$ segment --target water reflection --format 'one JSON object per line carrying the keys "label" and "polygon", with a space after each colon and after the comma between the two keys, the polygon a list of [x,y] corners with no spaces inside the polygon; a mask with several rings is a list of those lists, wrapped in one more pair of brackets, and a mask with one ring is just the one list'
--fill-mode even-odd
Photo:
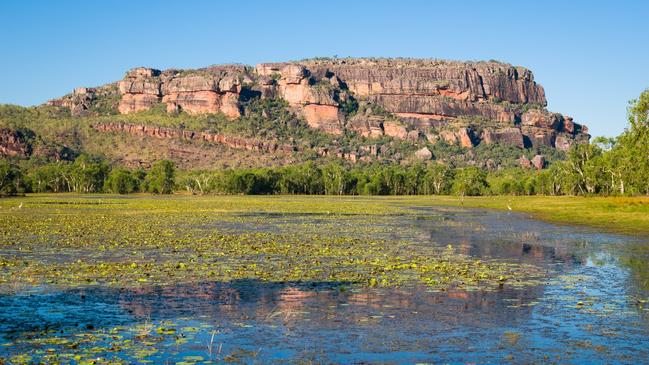
{"label": "water reflection", "polygon": [[[335,231],[345,234],[370,235],[409,241],[423,245],[453,246],[458,252],[480,258],[496,258],[542,266],[548,269],[549,279],[542,285],[518,289],[506,285],[502,290],[469,292],[460,291],[432,292],[424,287],[377,289],[353,289],[348,283],[328,282],[299,282],[271,283],[248,280],[130,289],[92,288],[58,291],[42,288],[14,295],[0,295],[0,341],[26,336],[28,332],[54,331],[70,336],[77,332],[152,321],[172,321],[181,325],[205,325],[209,330],[199,332],[194,343],[178,347],[177,359],[196,350],[196,344],[209,341],[210,331],[218,330],[217,341],[228,351],[246,349],[261,353],[264,361],[295,359],[342,363],[383,361],[399,363],[426,362],[468,363],[536,362],[579,363],[642,362],[649,358],[649,304],[644,304],[649,279],[648,244],[641,239],[599,233],[589,229],[553,225],[532,220],[522,215],[456,208],[418,208],[416,217],[386,217],[373,223],[376,229],[359,232],[357,228],[364,217],[347,217]],[[277,231],[299,229],[307,222],[331,226],[333,220],[307,216],[273,215],[254,221],[255,229]],[[227,229],[246,230],[249,216],[240,221],[229,222]],[[14,353],[18,349],[0,347],[0,357]]]}

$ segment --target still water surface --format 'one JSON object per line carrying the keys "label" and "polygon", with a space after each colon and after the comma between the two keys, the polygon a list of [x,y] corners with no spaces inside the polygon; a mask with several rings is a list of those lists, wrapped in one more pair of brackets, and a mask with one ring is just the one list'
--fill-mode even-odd
{"label": "still water surface", "polygon": [[[381,238],[410,241],[423,245],[453,246],[458,252],[479,258],[495,258],[538,265],[549,273],[542,284],[521,289],[508,287],[495,291],[459,291],[433,292],[425,287],[356,289],[337,283],[270,283],[246,280],[225,283],[209,282],[171,287],[150,287],[134,289],[90,288],[59,291],[41,287],[0,297],[0,343],[8,343],[28,332],[47,331],[70,337],[89,331],[109,331],[119,326],[145,326],[150,323],[177,329],[175,341],[164,341],[156,345],[159,351],[146,357],[156,363],[195,362],[199,359],[251,363],[285,362],[382,363],[527,363],[531,362],[568,363],[649,363],[649,304],[643,301],[649,297],[649,242],[645,239],[601,233],[591,229],[544,223],[519,214],[471,209],[441,208],[412,208],[418,214],[400,219],[386,219],[384,226],[367,231]],[[330,219],[320,221],[317,215],[269,214],[260,218],[214,223],[216,229],[236,232],[253,230],[278,232],[302,229],[306,226],[331,225]],[[333,234],[347,234],[363,223],[363,217],[350,217],[326,229]],[[32,351],[29,347],[1,346],[0,358]]]}

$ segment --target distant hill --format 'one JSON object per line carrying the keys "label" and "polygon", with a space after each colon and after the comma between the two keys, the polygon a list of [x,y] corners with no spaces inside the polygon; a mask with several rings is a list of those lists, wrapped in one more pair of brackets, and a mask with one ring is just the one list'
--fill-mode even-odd
{"label": "distant hill", "polygon": [[343,159],[351,163],[406,163],[431,159],[454,166],[473,165],[489,169],[513,166],[540,154],[549,162],[560,158],[572,144],[588,142],[588,129],[564,115],[547,111],[544,90],[535,80],[531,71],[499,62],[465,62],[412,59],[320,59],[260,64],[255,67],[240,65],[221,65],[192,70],[137,68],[128,71],[122,80],[99,87],[75,89],[72,93],[37,107],[27,108],[5,105],[0,108],[0,155],[20,157],[36,156],[46,159],[65,159],[82,152],[103,155],[116,165],[147,166],[163,157],[174,160],[182,169],[195,169],[286,165],[311,160]]}

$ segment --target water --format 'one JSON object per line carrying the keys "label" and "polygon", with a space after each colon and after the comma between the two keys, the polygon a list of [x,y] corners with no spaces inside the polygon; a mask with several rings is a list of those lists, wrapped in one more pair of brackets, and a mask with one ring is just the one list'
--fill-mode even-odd
{"label": "water", "polygon": [[[494,258],[537,265],[547,270],[548,278],[543,284],[519,289],[506,286],[498,291],[462,291],[434,292],[425,287],[354,289],[342,283],[272,283],[244,280],[225,283],[209,282],[167,287],[147,287],[135,289],[78,288],[62,291],[39,287],[0,297],[0,344],[43,332],[62,337],[92,333],[97,346],[108,347],[136,337],[148,328],[173,329],[173,335],[159,335],[155,353],[133,356],[139,349],[126,346],[114,354],[113,360],[135,361],[140,357],[158,363],[221,361],[252,363],[284,362],[317,363],[528,363],[533,362],[568,363],[649,363],[649,304],[643,301],[649,297],[648,272],[649,245],[646,240],[597,232],[592,229],[544,223],[519,214],[459,208],[414,208],[416,215],[377,220],[370,234],[385,238],[407,240],[424,245],[452,246],[461,253],[482,258]],[[243,216],[228,222],[213,222],[220,230],[241,231],[253,230],[270,231],[300,230],[304,223],[325,225],[334,234],[359,234],[353,228],[364,222],[364,217],[347,217],[331,228],[332,220],[310,215],[263,215]],[[36,345],[32,342],[0,347],[0,358],[38,351],[46,353],[50,344]]]}

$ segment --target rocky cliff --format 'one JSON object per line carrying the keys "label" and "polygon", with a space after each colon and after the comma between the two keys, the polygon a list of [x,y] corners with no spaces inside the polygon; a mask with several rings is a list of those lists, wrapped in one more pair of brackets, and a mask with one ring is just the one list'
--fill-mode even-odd
{"label": "rocky cliff", "polygon": [[[360,101],[375,105],[397,117],[398,122],[377,116],[372,112],[355,116],[347,121],[346,127],[367,136],[387,135],[402,139],[411,139],[426,135],[431,143],[441,139],[449,143],[457,143],[467,148],[480,143],[502,143],[521,147],[548,146],[566,150],[573,142],[588,140],[587,128],[573,122],[572,118],[547,111],[544,89],[534,81],[533,74],[527,69],[496,62],[462,62],[422,60],[380,59],[329,59],[286,63],[261,64],[256,67],[257,75],[276,76],[280,96],[287,98],[291,104],[311,108],[318,117],[307,116],[318,121],[314,126],[324,126],[339,131],[340,120],[335,118],[341,107],[335,95],[351,96]],[[305,93],[295,93],[286,87],[298,81],[302,91],[321,84],[328,85],[329,98],[304,97]]]}
{"label": "rocky cliff", "polygon": [[26,157],[30,155],[32,151],[32,147],[24,133],[7,128],[0,128],[0,156],[5,157]]}
{"label": "rocky cliff", "polygon": [[247,75],[247,68],[243,66],[216,66],[194,71],[167,70],[162,72],[151,68],[137,68],[129,71],[123,80],[118,82],[119,91],[121,95],[119,106],[120,113],[126,114],[148,109],[154,105],[161,102],[165,104],[168,112],[178,112],[182,111],[193,114],[222,112],[229,117],[235,118],[240,116],[239,101],[241,97],[242,83],[252,81]]}
{"label": "rocky cliff", "polygon": [[236,65],[215,66],[194,70],[158,70],[150,68],[136,68],[127,72],[124,78],[116,83],[97,88],[80,88],[64,98],[53,100],[48,104],[69,108],[75,116],[90,112],[101,102],[110,107],[108,100],[114,100],[114,110],[122,114],[131,114],[160,106],[170,113],[186,113],[190,115],[220,113],[231,119],[239,118],[245,111],[246,101],[257,98],[280,98],[286,101],[291,112],[300,117],[311,127],[335,136],[347,133],[369,139],[389,137],[418,145],[445,143],[470,148],[482,144],[501,144],[520,148],[549,147],[565,151],[573,144],[589,140],[587,127],[574,122],[570,117],[547,111],[544,88],[535,81],[531,70],[498,62],[466,62],[402,59],[315,59],[303,61],[259,64],[255,67]]}

